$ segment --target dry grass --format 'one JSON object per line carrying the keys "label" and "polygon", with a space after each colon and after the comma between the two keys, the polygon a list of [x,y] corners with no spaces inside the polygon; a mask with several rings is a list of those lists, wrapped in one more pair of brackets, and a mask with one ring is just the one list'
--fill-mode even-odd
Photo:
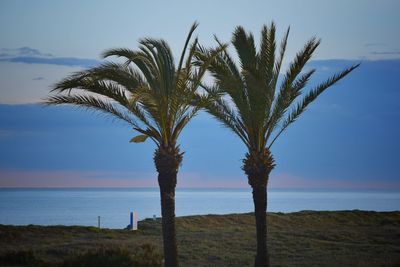
{"label": "dry grass", "polygon": [[[268,219],[269,227],[268,245],[273,266],[400,266],[400,212],[377,212],[355,211],[321,212],[304,211],[295,213],[269,213]],[[50,227],[32,226],[8,226],[0,225],[0,256],[13,251],[32,251],[37,259],[54,265],[73,255],[101,247],[119,247],[134,251],[136,247],[146,243],[153,244],[161,253],[161,224],[159,220],[146,220],[139,222],[139,231],[133,232],[122,230],[99,229],[92,227],[76,227],[54,226]],[[255,248],[255,230],[253,214],[233,214],[225,215],[190,216],[177,218],[177,228],[181,266],[252,266]]]}

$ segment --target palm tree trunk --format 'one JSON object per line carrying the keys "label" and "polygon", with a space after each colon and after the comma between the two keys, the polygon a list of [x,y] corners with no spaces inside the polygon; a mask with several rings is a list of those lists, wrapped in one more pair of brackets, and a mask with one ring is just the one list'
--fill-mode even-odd
{"label": "palm tree trunk", "polygon": [[164,250],[164,267],[179,267],[178,258],[175,221],[175,190],[177,182],[177,175],[182,159],[182,153],[179,152],[179,147],[169,147],[161,146],[155,151],[154,158],[155,165],[158,173],[158,180],[160,191],[162,222],[163,246]]}
{"label": "palm tree trunk", "polygon": [[252,187],[253,199],[255,211],[257,242],[257,252],[255,260],[255,267],[269,267],[270,265],[269,255],[267,247],[267,186],[270,173],[275,166],[273,157],[268,149],[264,149],[258,153],[253,150],[248,152],[243,162],[244,164],[242,168],[245,172],[248,178],[249,185]]}
{"label": "palm tree trunk", "polygon": [[252,187],[253,199],[255,211],[256,228],[257,240],[257,252],[255,260],[255,267],[263,267],[270,266],[268,249],[267,248],[267,224],[266,219],[267,213],[266,215],[267,203],[267,196],[266,185],[256,185]]}
{"label": "palm tree trunk", "polygon": [[160,190],[162,221],[163,244],[164,252],[164,260],[165,258],[164,267],[178,267],[178,257],[176,236],[175,219],[175,193],[176,177],[176,173],[159,173],[158,178]]}

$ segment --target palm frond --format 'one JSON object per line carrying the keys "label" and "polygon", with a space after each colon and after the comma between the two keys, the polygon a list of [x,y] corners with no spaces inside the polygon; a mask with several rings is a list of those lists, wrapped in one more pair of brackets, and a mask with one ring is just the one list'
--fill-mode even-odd
{"label": "palm frond", "polygon": [[173,58],[171,50],[167,43],[163,40],[159,40],[150,38],[146,38],[139,41],[139,43],[142,45],[141,50],[147,54],[149,59],[151,58],[154,66],[155,73],[157,73],[156,77],[161,90],[160,92],[168,95],[173,86],[175,74],[175,67]]}
{"label": "palm frond", "polygon": [[223,44],[218,47],[214,49],[209,50],[207,57],[207,61],[206,59],[201,65],[198,70],[192,78],[192,87],[191,89],[194,93],[195,89],[199,87],[203,77],[205,74],[207,70],[220,55],[223,51],[224,52],[227,46],[226,44]]}
{"label": "palm frond", "polygon": [[[272,85],[271,83],[271,88],[273,88],[274,90],[271,92],[275,93],[275,87],[276,88],[279,76],[284,58],[286,50],[287,44],[288,39],[290,31],[290,27],[289,26],[285,33],[281,42],[279,54],[279,56],[275,63],[274,72],[274,77]],[[273,98],[273,94],[271,98],[272,100]]]}
{"label": "palm frond", "polygon": [[52,105],[71,104],[82,108],[99,111],[105,114],[109,114],[130,124],[144,136],[148,136],[160,146],[168,147],[175,146],[179,134],[186,125],[197,113],[201,107],[192,104],[198,97],[197,90],[207,68],[201,64],[196,64],[195,55],[197,51],[197,39],[190,44],[191,37],[198,25],[196,21],[191,27],[186,39],[177,69],[171,49],[163,39],[144,38],[139,41],[139,49],[135,51],[125,48],[115,48],[107,50],[101,55],[105,58],[112,57],[122,58],[124,63],[116,63],[109,61],[90,69],[78,72],[57,83],[52,91],[57,94],[48,98],[45,104]]}
{"label": "palm frond", "polygon": [[[279,92],[271,106],[271,111],[267,112],[270,114],[267,122],[266,122],[264,127],[267,129],[266,138],[267,140],[274,130],[278,123],[289,107],[297,97],[300,93],[300,90],[293,90],[293,84],[296,80],[296,79],[303,69],[305,65],[310,59],[315,50],[319,45],[320,41],[315,38],[311,38],[304,46],[302,50],[297,53],[295,59],[291,63],[283,79]],[[305,82],[309,81],[305,78]],[[313,72],[308,75],[311,76]],[[304,77],[300,78],[301,81]]]}
{"label": "palm frond", "polygon": [[[302,101],[297,101],[306,87],[315,71],[314,69],[304,71],[304,67],[320,44],[320,40],[312,37],[296,55],[283,76],[279,87],[278,82],[287,45],[290,27],[286,31],[281,41],[279,50],[277,53],[276,40],[276,24],[272,23],[268,26],[263,26],[261,33],[260,49],[256,52],[253,35],[247,32],[240,26],[236,28],[233,34],[232,41],[239,59],[240,67],[237,67],[235,62],[226,50],[219,54],[207,69],[215,80],[214,86],[209,87],[201,85],[207,93],[211,104],[206,105],[205,109],[218,120],[237,134],[251,151],[261,152],[270,147],[276,139],[305,109],[319,94],[354,70],[358,65],[349,68],[318,85],[307,94]],[[200,63],[205,63],[207,56],[207,49],[199,48],[203,55],[196,57]],[[271,135],[277,133],[268,145]],[[297,103],[296,107],[291,110],[293,103]],[[217,44],[222,43],[215,37]],[[280,126],[280,130],[276,129]]]}
{"label": "palm frond", "polygon": [[114,56],[117,57],[123,57],[127,59],[135,57],[136,53],[130,49],[126,48],[110,48],[112,49],[108,49],[103,52],[102,51],[101,57],[104,59],[108,57]]}
{"label": "palm frond", "polygon": [[124,112],[120,111],[115,105],[110,102],[106,100],[102,100],[102,99],[91,96],[85,95],[56,95],[48,97],[43,104],[50,105],[58,105],[71,104],[78,107],[91,110],[99,111],[126,122],[127,123],[136,128],[140,128],[141,129],[134,119],[132,119],[129,115]]}
{"label": "palm frond", "polygon": [[215,80],[217,87],[221,90],[221,94],[225,94],[229,96],[234,104],[237,108],[237,112],[239,113],[241,118],[246,121],[250,121],[251,117],[251,109],[249,104],[245,81],[241,74],[238,75],[232,72],[231,68],[231,64],[225,61],[226,60],[230,61],[228,57],[219,55],[211,64],[208,69]]}
{"label": "palm frond", "polygon": [[130,63],[134,63],[135,65],[141,72],[145,78],[147,83],[152,87],[160,86],[156,82],[157,71],[157,67],[152,59],[151,55],[148,50],[144,49],[139,51],[135,51],[125,48],[113,48],[115,49],[110,49],[103,52],[102,56],[105,58],[112,56],[125,58],[125,65],[129,65]]}
{"label": "palm frond", "polygon": [[[183,62],[185,57],[186,51],[193,33],[198,26],[199,25],[198,22],[195,21],[192,25],[190,30],[188,34],[182,51],[178,66],[177,72],[178,74],[181,70]],[[190,56],[189,57],[190,59]]]}
{"label": "palm frond", "polygon": [[226,127],[234,132],[244,143],[247,147],[251,147],[250,146],[249,140],[246,133],[245,132],[245,128],[241,128],[242,123],[239,122],[240,119],[236,117],[234,111],[232,111],[229,107],[229,106],[223,99],[219,99],[213,103],[210,103],[207,107],[207,112],[208,112],[218,120]]}
{"label": "palm frond", "polygon": [[257,60],[256,58],[257,56],[256,49],[253,36],[251,33],[247,34],[243,27],[239,26],[237,26],[233,34],[232,43],[234,46],[236,50],[240,60],[243,69],[255,69]]}
{"label": "palm frond", "polygon": [[192,120],[194,116],[196,116],[200,108],[201,107],[195,107],[185,114],[180,116],[178,120],[175,122],[172,133],[171,138],[175,142],[182,131],[185,126]]}
{"label": "palm frond", "polygon": [[70,93],[72,89],[84,91],[88,93],[92,93],[106,97],[119,103],[124,107],[128,102],[127,96],[122,88],[116,84],[106,82],[100,79],[92,78],[90,74],[85,73],[80,76],[72,76],[63,80],[56,84],[52,91],[61,93],[67,91]]}
{"label": "palm frond", "polygon": [[269,144],[268,148],[270,148],[276,140],[289,125],[296,121],[299,116],[306,110],[307,106],[313,102],[320,94],[343,78],[360,65],[361,64],[356,64],[346,69],[341,72],[334,75],[308,92],[304,97],[288,115],[282,124],[281,128]]}
{"label": "palm frond", "polygon": [[146,84],[146,83],[142,76],[139,72],[128,65],[120,64],[112,62],[106,62],[98,66],[93,68],[86,71],[86,75],[91,77],[91,79],[96,80],[102,80],[114,82],[122,86],[132,93],[137,88]]}
{"label": "palm frond", "polygon": [[[231,74],[239,79],[241,78],[241,75],[239,70],[235,62],[231,57],[225,48],[222,53],[220,55],[223,62],[225,62],[229,69]],[[225,46],[226,46],[227,48],[228,44],[225,44],[217,38],[218,37],[214,35],[214,38],[220,47]]]}
{"label": "palm frond", "polygon": [[258,56],[258,62],[259,66],[258,66],[260,78],[264,81],[265,85],[268,89],[271,89],[270,86],[273,80],[274,75],[275,55],[276,48],[275,37],[276,28],[274,23],[271,23],[270,28],[264,25],[261,32],[261,43],[260,50]]}

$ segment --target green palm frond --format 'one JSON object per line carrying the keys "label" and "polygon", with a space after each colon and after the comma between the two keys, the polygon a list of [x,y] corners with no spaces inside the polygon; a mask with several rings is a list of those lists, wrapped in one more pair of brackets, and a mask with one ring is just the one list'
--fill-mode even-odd
{"label": "green palm frond", "polygon": [[[207,70],[213,63],[216,59],[218,59],[221,54],[222,53],[226,50],[227,46],[226,44],[220,44],[219,47],[212,49],[211,48],[208,52],[207,58],[200,66],[195,72],[193,76],[191,78],[192,84],[191,88],[193,92],[200,86],[202,79],[202,78],[205,74]],[[196,51],[194,55],[193,56],[197,55],[201,52]]]}
{"label": "green palm frond", "polygon": [[[315,38],[311,38],[305,45],[302,50],[297,53],[295,58],[290,64],[281,84],[279,92],[272,104],[271,110],[269,113],[269,117],[267,123],[266,128],[268,128],[266,136],[268,138],[276,126],[278,122],[289,107],[300,93],[300,91],[303,87],[298,90],[294,90],[294,85],[292,84],[296,82],[296,79],[303,69],[306,63],[311,59],[312,55],[321,42]],[[308,80],[307,77],[304,81],[305,84]],[[314,73],[312,72],[308,75],[310,76]]]}
{"label": "green palm frond", "polygon": [[251,33],[247,34],[243,27],[239,26],[235,30],[233,34],[232,43],[234,46],[239,57],[241,65],[243,69],[255,69],[257,61],[257,54],[254,40],[254,36]]}
{"label": "green palm frond", "polygon": [[207,111],[223,124],[225,126],[229,129],[233,131],[245,144],[248,148],[250,145],[247,132],[245,134],[245,128],[241,127],[243,124],[240,120],[235,114],[233,110],[230,110],[229,104],[227,104],[224,100],[220,99],[213,103],[212,103],[207,106]]}
{"label": "green palm frond", "polygon": [[106,62],[85,72],[92,77],[92,79],[96,79],[107,80],[118,84],[125,87],[126,89],[132,93],[134,93],[135,89],[140,86],[147,85],[145,81],[140,73],[129,65],[123,65],[112,62]]}
{"label": "green palm frond", "polygon": [[[241,78],[240,72],[235,62],[228,53],[225,48],[224,50],[220,55],[222,62],[225,62],[228,67],[228,68],[232,75],[238,78],[238,79],[242,79]],[[218,39],[217,36],[214,36],[214,38],[220,47],[226,46],[227,48],[227,44],[225,44]]]}
{"label": "green palm frond", "polygon": [[106,50],[101,54],[102,58],[106,58],[114,56],[115,57],[122,57],[126,59],[130,59],[131,61],[137,56],[137,52],[130,50],[132,49],[124,48],[114,48]]}
{"label": "green palm frond", "polygon": [[[353,66],[333,76],[326,81],[317,85],[303,97],[301,101],[297,101],[308,85],[315,71],[314,69],[303,71],[306,65],[319,45],[321,41],[312,37],[297,54],[289,65],[284,75],[279,80],[283,59],[285,55],[290,28],[289,27],[283,36],[278,53],[276,45],[276,25],[272,23],[268,26],[262,26],[260,46],[257,52],[252,34],[245,31],[243,27],[237,27],[233,33],[232,42],[238,56],[240,64],[240,69],[226,50],[219,54],[211,63],[208,69],[214,80],[214,86],[202,86],[208,94],[210,103],[205,106],[206,110],[218,120],[233,131],[246,145],[250,151],[256,151],[261,152],[269,148],[286,128],[297,119],[310,103],[314,101],[321,93],[354,70],[358,65]],[[199,48],[203,55],[196,57],[201,64],[205,62],[209,53],[206,48]],[[271,141],[269,143],[272,133],[276,133]],[[217,44],[222,43],[215,37]]]}
{"label": "green palm frond", "polygon": [[158,92],[167,96],[169,92],[173,87],[174,80],[175,74],[175,67],[174,62],[171,51],[167,43],[163,40],[158,40],[150,38],[146,38],[139,41],[141,45],[141,50],[145,53],[147,57],[154,67],[154,73],[155,77],[158,82]]}
{"label": "green palm frond", "polygon": [[[201,107],[205,108],[205,109],[225,126],[239,136],[239,138],[247,145],[245,146],[250,146],[249,142],[248,135],[244,126],[241,117],[237,116],[236,112],[230,103],[224,99],[224,95],[221,92],[217,86],[207,86],[203,84],[201,86],[208,94],[204,99],[204,101]],[[200,106],[198,103],[197,106]]]}
{"label": "green palm frond", "polygon": [[158,146],[169,147],[175,147],[178,137],[182,130],[201,108],[192,104],[199,99],[197,90],[210,62],[225,48],[213,49],[208,60],[203,64],[196,63],[195,55],[202,54],[198,49],[198,40],[191,41],[191,37],[198,24],[194,22],[186,38],[177,69],[172,52],[168,44],[163,40],[148,38],[144,38],[139,41],[139,49],[135,51],[124,48],[109,49],[102,54],[103,58],[114,57],[123,58],[123,63],[107,61],[93,68],[75,73],[56,84],[52,91],[55,95],[49,96],[45,103],[51,105],[71,104],[83,108],[103,112],[128,123],[141,134],[138,138],[132,138],[133,142],[146,140],[146,136],[151,138]]}
{"label": "green palm frond", "polygon": [[220,93],[221,95],[224,94],[228,95],[231,99],[233,104],[237,107],[237,112],[239,113],[243,120],[250,121],[251,116],[247,93],[245,90],[245,82],[241,73],[236,73],[236,68],[232,61],[231,57],[226,52],[217,57],[210,65],[208,69],[213,77],[214,77],[217,88],[222,89]]}
{"label": "green palm frond", "polygon": [[308,105],[312,103],[318,96],[331,86],[344,77],[360,65],[361,64],[356,64],[346,69],[339,73],[334,75],[322,83],[321,83],[307,93],[303,98],[293,109],[287,116],[288,117],[284,120],[280,129],[267,147],[270,148],[276,140],[288,126],[294,122],[306,109]]}
{"label": "green palm frond", "polygon": [[125,65],[127,66],[132,63],[138,68],[145,78],[146,82],[153,88],[158,88],[159,86],[156,79],[157,75],[157,68],[151,55],[149,51],[142,46],[140,51],[133,51],[129,49],[124,48],[120,48],[112,49],[106,51],[101,55],[105,58],[113,56],[118,58],[120,57],[125,59]]}
{"label": "green palm frond", "polygon": [[266,121],[264,123],[264,127],[266,130],[266,135],[265,139],[269,139],[270,136],[277,126],[282,118],[289,108],[301,94],[301,92],[305,87],[309,81],[311,77],[315,72],[315,69],[312,69],[306,72],[293,82],[291,86],[284,92],[281,93],[276,101],[274,106],[271,108],[272,112],[270,117],[266,117]]}
{"label": "green palm frond", "polygon": [[261,44],[259,53],[258,58],[258,65],[260,80],[262,80],[268,91],[275,89],[271,87],[274,77],[275,54],[276,48],[275,33],[276,31],[275,24],[271,22],[270,28],[265,25],[262,27],[261,36]]}
{"label": "green palm frond", "polygon": [[[265,115],[265,122],[266,124],[271,114],[271,110],[270,107],[272,106],[275,96],[277,89],[276,89],[281,69],[286,50],[288,37],[290,30],[290,26],[285,33],[280,46],[279,56],[276,60],[273,67],[271,65],[267,65],[267,67],[272,69],[270,71],[266,71],[267,75],[272,78],[270,80],[266,79],[268,86],[268,91]],[[270,40],[271,45],[271,49],[276,49],[275,41]],[[274,32],[273,37],[275,37],[275,24],[272,22],[270,27]]]}
{"label": "green palm frond", "polygon": [[[184,62],[185,56],[187,49],[188,46],[193,33],[198,26],[198,23],[196,22],[194,22],[191,27],[188,34],[182,51],[178,66],[177,72],[179,73],[181,70],[183,62]],[[195,45],[194,46],[195,48],[197,45],[197,37],[194,42]],[[186,68],[188,68],[188,66],[186,63]],[[187,57],[190,58],[191,58],[191,56]],[[189,50],[192,51],[192,49]],[[193,44],[192,47],[193,48]]]}
{"label": "green palm frond", "polygon": [[139,127],[137,123],[126,113],[121,111],[110,102],[93,96],[87,95],[56,95],[47,98],[43,104],[49,105],[53,105],[72,104],[75,106],[86,109],[93,109],[112,116],[113,117],[122,120],[126,122],[134,127]]}

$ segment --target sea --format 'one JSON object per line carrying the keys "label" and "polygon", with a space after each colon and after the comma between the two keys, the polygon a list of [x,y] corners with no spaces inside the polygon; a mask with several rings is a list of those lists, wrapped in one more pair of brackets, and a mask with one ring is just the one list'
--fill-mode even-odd
{"label": "sea", "polygon": [[[158,188],[88,188],[30,189],[0,188],[0,224],[13,225],[71,225],[98,226],[98,220],[100,215],[100,226],[104,228],[123,229],[129,224],[130,212],[137,212],[139,220],[149,218],[160,217],[160,200]],[[341,191],[319,190],[276,190],[270,189],[268,193],[268,211],[275,212],[295,212],[305,210],[350,210],[391,211],[400,210],[400,191]],[[250,189],[176,189],[176,216],[242,213],[252,212],[253,208],[252,196]]]}

